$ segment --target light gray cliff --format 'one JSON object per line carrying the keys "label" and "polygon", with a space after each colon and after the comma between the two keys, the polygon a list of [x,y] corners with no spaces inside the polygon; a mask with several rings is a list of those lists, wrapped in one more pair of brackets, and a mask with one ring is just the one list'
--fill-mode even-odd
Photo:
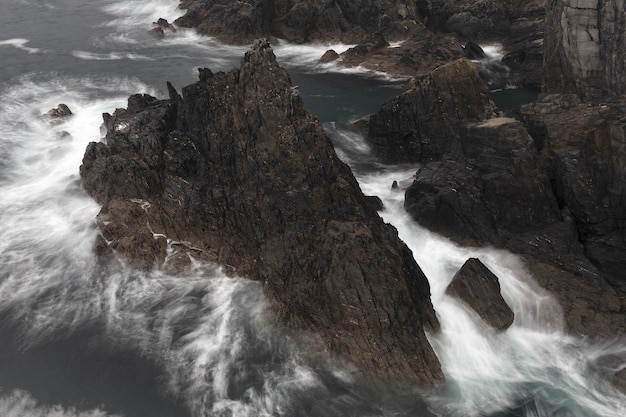
{"label": "light gray cliff", "polygon": [[547,93],[574,93],[585,99],[601,96],[624,93],[626,79],[624,45],[626,27],[624,13],[624,0],[548,0],[546,4],[546,20],[543,89]]}

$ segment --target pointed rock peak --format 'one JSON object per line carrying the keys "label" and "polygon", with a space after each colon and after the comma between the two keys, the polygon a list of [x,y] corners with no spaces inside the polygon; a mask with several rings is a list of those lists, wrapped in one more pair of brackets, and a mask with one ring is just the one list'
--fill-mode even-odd
{"label": "pointed rock peak", "polygon": [[245,53],[242,64],[247,63],[255,63],[261,61],[268,61],[276,64],[276,57],[270,44],[268,40],[264,38],[260,39],[257,39],[252,45],[249,51]]}
{"label": "pointed rock peak", "polygon": [[167,83],[166,83],[169,96],[171,102],[175,104],[181,100],[181,98],[174,86],[168,81]]}

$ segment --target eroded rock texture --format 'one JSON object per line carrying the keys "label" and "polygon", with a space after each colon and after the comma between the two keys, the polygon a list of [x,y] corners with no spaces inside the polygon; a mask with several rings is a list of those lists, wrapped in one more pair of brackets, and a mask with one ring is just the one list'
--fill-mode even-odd
{"label": "eroded rock texture", "polygon": [[514,314],[501,295],[501,290],[499,281],[497,276],[491,272],[478,258],[469,258],[454,276],[452,281],[446,290],[446,293],[461,300],[471,307],[486,323],[498,330],[506,330],[513,322],[514,318]]}
{"label": "eroded rock texture", "polygon": [[459,139],[460,130],[464,123],[489,118],[495,109],[489,99],[487,90],[474,65],[466,59],[459,59],[411,80],[409,87],[403,94],[384,103],[379,112],[370,116],[369,121],[364,129],[373,150],[383,161],[393,163],[418,162],[439,159],[446,153],[458,151],[460,146]]}
{"label": "eroded rock texture", "polygon": [[567,329],[576,334],[608,336],[626,332],[626,280],[625,269],[626,249],[624,234],[626,155],[624,144],[623,100],[617,98],[599,104],[581,103],[576,95],[543,96],[541,102],[522,108],[524,122],[508,117],[493,117],[484,101],[485,89],[470,87],[475,76],[456,71],[441,84],[455,88],[432,88],[438,83],[425,83],[416,94],[417,81],[403,96],[387,101],[378,114],[370,116],[370,137],[374,151],[387,162],[417,162],[421,164],[411,185],[406,189],[405,208],[422,225],[466,245],[478,246],[493,245],[523,255],[527,267],[538,282],[558,299],[563,309]]}
{"label": "eroded rock texture", "polygon": [[416,6],[411,2],[388,0],[340,0],[336,1],[318,0],[256,0],[244,2],[217,0],[182,0],[180,7],[188,12],[176,21],[178,25],[197,28],[201,33],[212,36],[226,42],[247,43],[260,36],[273,36],[299,43],[315,41],[339,40],[348,43],[357,43],[366,35],[378,32],[382,33],[391,40],[404,35],[417,25],[420,19]]}
{"label": "eroded rock texture", "polygon": [[200,70],[200,81],[184,88],[180,96],[170,85],[170,98],[165,101],[139,95],[130,97],[127,109],[104,116],[108,131],[105,143],[89,144],[80,170],[86,190],[104,206],[98,220],[102,235],[96,247],[101,254],[116,250],[141,267],[184,267],[191,257],[216,261],[239,274],[263,281],[275,313],[289,327],[316,332],[326,347],[339,358],[355,364],[364,374],[392,382],[430,386],[443,378],[439,364],[423,331],[438,328],[427,280],[393,227],[383,223],[368,199],[362,193],[348,167],[338,159],[318,120],[305,109],[297,89],[292,86],[287,72],[278,66],[268,42],[260,41],[244,56],[240,68],[226,73],[213,73],[207,69]]}

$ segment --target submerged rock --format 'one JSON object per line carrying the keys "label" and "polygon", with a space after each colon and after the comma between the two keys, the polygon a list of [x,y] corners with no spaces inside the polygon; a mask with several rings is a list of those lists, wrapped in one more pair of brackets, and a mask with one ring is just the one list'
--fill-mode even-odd
{"label": "submerged rock", "polygon": [[354,364],[366,375],[395,383],[431,386],[443,378],[438,361],[425,335],[425,331],[438,329],[438,322],[432,307],[428,282],[405,244],[399,240],[395,229],[380,219],[371,200],[364,196],[347,166],[339,160],[319,121],[305,109],[297,89],[292,86],[287,72],[279,67],[268,43],[260,40],[244,57],[239,68],[223,74],[201,69],[201,81],[184,88],[181,96],[169,85],[170,98],[164,101],[141,95],[131,96],[128,107],[104,118],[108,131],[105,142],[89,144],[80,170],[85,188],[103,207],[98,221],[102,235],[97,248],[101,254],[116,250],[141,267],[170,266],[167,248],[176,242],[175,263],[185,265],[180,256],[215,261],[241,275],[262,281],[277,317],[287,326],[319,335],[323,346],[341,360]]}
{"label": "submerged rock", "polygon": [[73,115],[72,111],[70,109],[66,104],[62,103],[56,107],[45,113],[45,116],[49,118],[55,120],[64,119]]}
{"label": "submerged rock", "polygon": [[471,307],[485,322],[498,330],[505,330],[513,323],[514,317],[514,313],[502,297],[501,292],[500,284],[497,276],[491,272],[478,258],[469,258],[454,276],[452,281],[446,290],[446,294],[453,296],[461,300]]}

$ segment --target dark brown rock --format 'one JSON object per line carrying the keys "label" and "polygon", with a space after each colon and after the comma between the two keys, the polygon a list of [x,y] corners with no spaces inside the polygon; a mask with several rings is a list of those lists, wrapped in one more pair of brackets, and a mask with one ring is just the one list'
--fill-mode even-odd
{"label": "dark brown rock", "polygon": [[498,330],[505,330],[514,322],[514,313],[502,297],[498,277],[494,274],[477,258],[469,258],[454,276],[452,281],[446,290],[446,294],[453,296],[461,300],[471,307],[486,323]]}
{"label": "dark brown rock", "polygon": [[322,63],[328,63],[336,60],[340,58],[340,55],[335,51],[331,49],[324,53],[320,59],[321,64]]}
{"label": "dark brown rock", "polygon": [[175,27],[175,26],[170,23],[165,19],[161,18],[160,18],[156,21],[158,22],[153,22],[153,26],[154,26],[150,31],[151,33],[161,37],[164,36],[166,31],[175,32],[177,31]]}
{"label": "dark brown rock", "polygon": [[[201,72],[201,81],[184,88],[181,96],[169,85],[170,100],[160,100],[138,95],[129,98],[129,108],[106,118],[106,143],[89,144],[80,170],[86,190],[104,206],[98,222],[110,249],[118,251],[139,267],[185,265],[185,256],[216,261],[240,275],[261,280],[277,317],[288,327],[316,333],[326,349],[345,362],[353,363],[366,375],[395,383],[431,386],[442,378],[439,363],[425,336],[425,330],[439,327],[431,303],[428,283],[407,246],[399,240],[396,230],[383,222],[362,192],[347,166],[338,159],[318,120],[306,110],[286,71],[279,67],[268,43],[260,41],[245,55],[240,68],[226,73]],[[173,265],[163,252],[165,242],[180,242]]]}
{"label": "dark brown rock", "polygon": [[49,117],[51,119],[64,119],[73,115],[73,114],[69,107],[65,104],[61,103],[56,108],[52,109],[46,113],[45,112],[45,116]]}
{"label": "dark brown rock", "polygon": [[434,33],[420,25],[414,29],[411,34],[400,43],[392,47],[384,38],[378,42],[373,42],[371,37],[366,38],[360,45],[347,51],[342,54],[342,65],[349,67],[360,66],[375,71],[383,72],[398,76],[413,76],[427,73],[449,62],[463,57],[463,50],[458,39],[454,35]]}
{"label": "dark brown rock", "polygon": [[187,13],[175,22],[180,26],[197,28],[200,33],[216,37],[222,41],[240,43],[248,43],[259,37],[276,37],[299,43],[315,41],[341,41],[347,43],[357,43],[369,34],[380,32],[390,39],[405,37],[421,18],[414,4],[389,0],[339,0],[335,1],[317,0],[256,0],[245,2],[235,2],[219,0],[182,0],[180,6]]}
{"label": "dark brown rock", "polygon": [[458,155],[425,165],[416,173],[416,180],[406,191],[405,207],[420,224],[468,245],[502,244],[510,235],[541,227],[560,219],[556,200],[552,194],[548,177],[539,167],[539,158],[532,139],[518,120],[507,118],[495,118],[483,122],[468,124],[459,139],[461,144]]}
{"label": "dark brown rock", "polygon": [[546,155],[547,169],[551,174],[555,192],[560,205],[568,207],[587,256],[600,270],[611,276],[612,284],[626,293],[626,185],[626,120],[622,117],[626,111],[626,99],[612,99],[596,105],[582,104],[570,96],[542,96],[539,102],[522,108],[522,113],[534,136]]}
{"label": "dark brown rock", "polygon": [[463,124],[470,121],[477,121],[490,117],[494,110],[483,82],[472,63],[464,58],[442,66],[425,75],[416,77],[411,82],[408,90],[398,97],[391,99],[384,103],[379,112],[370,117],[366,136],[375,154],[385,162],[399,163],[410,162],[421,162],[440,158],[446,153],[458,151],[460,146],[459,137]]}
{"label": "dark brown rock", "polygon": [[626,368],[625,368],[618,372],[617,372],[613,378],[612,382],[615,387],[619,390],[626,395]]}

